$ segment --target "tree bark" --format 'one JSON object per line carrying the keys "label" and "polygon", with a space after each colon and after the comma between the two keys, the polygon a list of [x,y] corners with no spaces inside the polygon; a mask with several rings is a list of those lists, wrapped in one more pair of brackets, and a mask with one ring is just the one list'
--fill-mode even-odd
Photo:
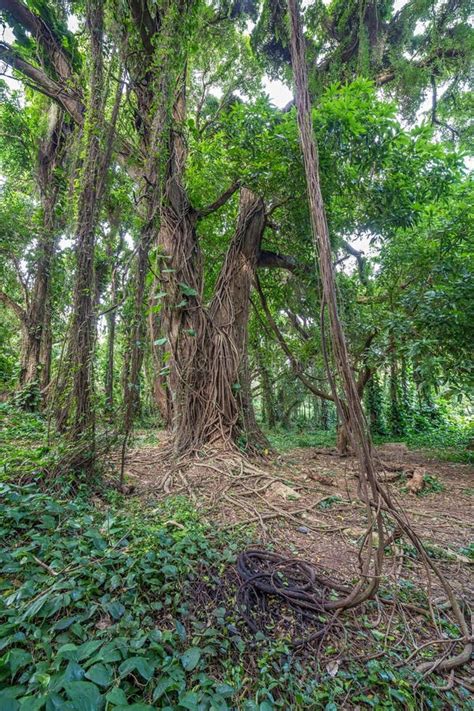
{"label": "tree bark", "polygon": [[96,301],[95,258],[95,236],[99,215],[105,175],[108,167],[105,157],[106,151],[103,146],[104,132],[103,36],[103,0],[88,0],[86,10],[91,52],[91,64],[89,98],[86,122],[85,143],[85,156],[82,170],[75,239],[76,269],[74,283],[72,322],[67,350],[65,394],[66,402],[62,402],[58,415],[58,426],[67,428],[71,440],[77,444],[86,442],[89,454],[83,464],[85,469],[92,467],[94,456],[95,418],[94,403],[93,362],[96,320],[95,307]]}
{"label": "tree bark", "polygon": [[23,321],[19,381],[18,387],[23,396],[19,400],[26,409],[33,409],[40,404],[41,396],[49,382],[49,365],[48,344],[51,338],[50,310],[49,305],[52,268],[57,239],[58,227],[55,213],[61,186],[56,172],[64,160],[66,139],[69,128],[62,111],[52,103],[50,111],[50,126],[47,136],[41,141],[38,154],[38,164],[37,179],[42,209],[42,226],[39,241],[34,283],[26,307]]}
{"label": "tree bark", "polygon": [[[323,340],[330,383],[340,416],[346,427],[359,463],[361,494],[365,502],[370,531],[376,526],[379,539],[376,554],[373,558],[371,534],[369,532],[367,553],[361,566],[361,580],[340,604],[344,608],[354,606],[373,595],[378,586],[383,563],[384,545],[383,522],[380,510],[381,503],[376,471],[372,455],[370,439],[366,430],[364,416],[353,372],[351,368],[345,336],[339,316],[330,238],[320,183],[318,153],[313,130],[312,113],[308,84],[304,37],[298,4],[297,0],[288,0],[290,27],[290,49],[295,88],[295,97],[299,133],[307,186],[313,241],[317,255],[323,296],[323,309],[327,308],[331,339],[331,349],[335,364],[336,374],[330,370],[328,344]],[[344,404],[340,399],[337,389],[338,381],[345,397]],[[321,310],[322,334],[324,339],[324,311]],[[377,514],[373,513],[372,505],[377,509]],[[373,561],[374,565],[373,575],[370,575]]]}

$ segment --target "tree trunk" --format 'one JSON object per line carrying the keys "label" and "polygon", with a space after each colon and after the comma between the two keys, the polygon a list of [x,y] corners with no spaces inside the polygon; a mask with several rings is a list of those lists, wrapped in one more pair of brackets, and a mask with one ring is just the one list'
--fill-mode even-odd
{"label": "tree trunk", "polygon": [[87,24],[90,36],[91,56],[90,94],[87,115],[85,142],[85,157],[82,170],[75,239],[76,267],[73,298],[72,321],[66,362],[67,380],[72,379],[70,391],[66,393],[67,401],[59,415],[60,424],[66,423],[71,439],[77,443],[85,439],[89,452],[84,468],[92,465],[94,453],[95,414],[93,404],[94,387],[92,370],[95,339],[96,318],[95,314],[96,288],[94,259],[95,255],[95,235],[100,209],[101,200],[107,166],[101,139],[104,135],[103,39],[103,0],[87,0]]}
{"label": "tree trunk", "polygon": [[[166,294],[163,311],[163,328],[168,337],[170,348],[170,384],[173,400],[173,442],[175,455],[189,454],[206,445],[231,448],[236,446],[245,431],[241,392],[241,370],[247,347],[247,325],[249,313],[250,293],[257,263],[265,221],[263,201],[248,190],[242,188],[238,224],[216,284],[215,292],[207,311],[202,304],[202,270],[194,226],[184,210],[180,221],[175,211],[168,210],[160,234],[160,243],[164,246],[172,271],[162,272],[162,287]],[[251,449],[254,443],[247,439],[247,445]],[[178,243],[181,254],[176,252]]]}
{"label": "tree trunk", "polygon": [[[111,263],[110,290],[110,303],[109,310],[106,314],[107,331],[105,376],[104,381],[105,409],[109,416],[113,414],[114,406],[115,341],[117,313],[116,309],[119,289],[119,260],[123,245],[123,236],[119,229],[120,213],[110,209],[109,212],[109,219],[110,233],[107,246],[107,259]],[[119,235],[118,244],[114,244],[118,233]]]}
{"label": "tree trunk", "polygon": [[340,423],[337,430],[337,448],[338,452],[341,457],[345,457],[349,454],[350,450],[350,440],[347,428],[343,423]]}
{"label": "tree trunk", "polygon": [[51,272],[57,237],[57,223],[55,211],[60,189],[60,182],[55,174],[64,159],[65,140],[69,128],[62,113],[54,103],[50,110],[50,128],[45,139],[41,142],[38,155],[38,185],[42,207],[42,226],[38,248],[38,254],[34,284],[25,311],[25,316],[22,331],[22,339],[20,360],[19,389],[22,394],[20,401],[26,409],[34,409],[41,402],[41,393],[49,383],[49,366],[48,343],[51,337],[50,311],[49,303]]}
{"label": "tree trunk", "polygon": [[[313,131],[311,102],[309,93],[305,49],[305,42],[299,8],[297,0],[288,0],[291,39],[290,46],[295,88],[295,97],[299,134],[307,185],[313,241],[318,259],[318,270],[320,275],[323,299],[322,307],[327,310],[331,340],[330,345],[337,373],[332,372],[329,367],[328,343],[324,342],[329,378],[339,413],[348,431],[360,468],[360,487],[365,501],[370,530],[376,527],[379,539],[375,556],[372,555],[371,534],[368,534],[368,552],[361,565],[361,580],[340,604],[347,608],[358,604],[375,593],[378,587],[383,563],[384,538],[380,496],[375,466],[372,455],[370,439],[366,430],[364,416],[353,372],[351,368],[345,336],[338,313],[338,306],[329,232],[321,189],[317,147]],[[345,396],[344,403],[338,398],[336,377]],[[321,311],[322,333],[324,339],[324,311]],[[374,564],[373,575],[370,575],[372,560]],[[372,507],[369,497],[372,497]]]}
{"label": "tree trunk", "polygon": [[[107,327],[106,363],[104,390],[105,392],[105,408],[108,414],[112,414],[114,407],[114,361],[115,343],[116,321],[116,313],[114,309],[106,315]],[[110,294],[113,295],[113,287]]]}
{"label": "tree trunk", "polygon": [[258,344],[255,347],[255,352],[260,379],[261,383],[264,419],[269,428],[271,429],[275,427],[277,422],[275,398],[274,397],[271,380],[269,372],[264,360]]}
{"label": "tree trunk", "polygon": [[[150,303],[150,308],[148,320],[149,328],[151,357],[153,370],[152,379],[152,394],[154,403],[160,415],[163,425],[165,429],[170,429],[172,424],[172,400],[166,374],[164,372],[166,369],[166,359],[169,358],[169,351],[166,347],[166,343],[162,343],[163,334],[160,316],[155,309],[160,308],[159,301],[152,296]],[[155,283],[155,293],[159,285]]]}

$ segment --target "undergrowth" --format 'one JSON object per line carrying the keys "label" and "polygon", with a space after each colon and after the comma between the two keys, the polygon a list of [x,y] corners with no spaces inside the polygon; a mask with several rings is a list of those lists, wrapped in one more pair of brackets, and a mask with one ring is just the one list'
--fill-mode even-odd
{"label": "undergrowth", "polygon": [[279,451],[286,451],[300,447],[334,447],[336,442],[336,435],[334,431],[320,430],[310,431],[304,432],[292,430],[273,430],[266,433],[272,447]]}
{"label": "undergrowth", "polygon": [[[445,680],[425,680],[401,665],[406,651],[384,646],[385,632],[377,632],[368,618],[369,651],[378,657],[367,662],[346,658],[327,665],[328,655],[338,659],[339,651],[327,641],[322,665],[316,653],[296,652],[285,638],[273,641],[249,633],[234,605],[237,586],[233,566],[237,553],[250,543],[250,533],[220,531],[202,519],[186,497],[171,497],[158,505],[128,498],[102,485],[101,489],[75,485],[73,493],[68,471],[50,492],[45,481],[18,485],[17,473],[24,470],[39,476],[42,463],[55,456],[54,448],[44,446],[46,424],[39,416],[10,413],[2,448],[3,462],[0,495],[0,710],[7,711],[144,711],[148,709],[212,711],[240,710],[255,711],[322,709],[469,709],[468,692],[460,686],[455,690],[436,689]],[[368,643],[361,637],[355,658]]]}
{"label": "undergrowth", "polygon": [[[410,450],[423,450],[427,455],[440,460],[463,463],[474,463],[474,450],[470,448],[473,437],[473,427],[463,427],[446,424],[438,427],[421,431],[410,430],[404,435],[399,437],[374,435],[374,442],[378,445],[395,442],[406,444]],[[265,433],[271,444],[276,450],[285,452],[294,448],[317,447],[336,447],[336,432],[332,430],[310,430],[303,432],[299,430],[274,430]]]}
{"label": "undergrowth", "polygon": [[[92,504],[84,496],[62,501],[36,491],[34,485],[19,487],[5,483],[0,485],[2,515],[0,537],[5,543],[0,552],[1,585],[0,668],[0,708],[4,711],[70,711],[172,709],[268,711],[275,709],[344,709],[349,700],[361,708],[387,709],[463,708],[462,701],[452,692],[439,692],[421,680],[414,690],[414,674],[405,669],[395,670],[389,652],[383,660],[343,664],[337,671],[317,668],[317,657],[306,659],[296,656],[285,641],[272,642],[250,638],[234,610],[222,607],[219,593],[227,570],[246,541],[216,532],[199,518],[186,499],[174,498],[156,508],[144,509],[133,501],[125,507],[119,496],[111,504],[100,500]],[[197,592],[204,584],[207,600],[216,600],[215,605],[196,605]]]}

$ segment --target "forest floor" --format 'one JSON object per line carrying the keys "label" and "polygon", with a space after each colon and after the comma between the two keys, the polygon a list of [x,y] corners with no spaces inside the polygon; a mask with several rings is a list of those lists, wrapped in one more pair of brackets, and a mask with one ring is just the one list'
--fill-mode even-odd
{"label": "forest floor", "polygon": [[[332,449],[298,448],[246,466],[229,457],[198,461],[190,467],[172,469],[163,459],[165,440],[158,446],[144,446],[129,452],[126,463],[126,479],[137,495],[147,501],[178,495],[190,497],[197,509],[213,525],[229,529],[243,525],[254,525],[254,542],[267,545],[285,555],[294,555],[320,565],[338,577],[348,578],[357,577],[359,544],[365,531],[365,511],[358,497],[357,462],[350,456],[341,459]],[[395,503],[408,515],[410,522],[459,594],[474,603],[474,467],[466,464],[439,461],[420,451],[411,451],[403,444],[387,444],[376,448],[377,459],[391,470],[381,474]],[[424,471],[424,489],[418,494],[411,494],[406,487],[407,478],[416,469]],[[410,560],[410,575],[417,577],[417,566],[415,560]],[[401,561],[389,562],[401,572]],[[404,553],[410,559],[410,550]]]}
{"label": "forest floor", "polygon": [[[163,457],[167,437],[160,435],[160,446],[143,446],[130,452],[126,462],[126,478],[132,493],[147,505],[179,496],[191,500],[200,517],[212,527],[230,533],[250,529],[250,545],[265,548],[288,557],[308,561],[318,570],[338,582],[347,584],[359,576],[358,552],[366,527],[365,509],[358,496],[357,464],[353,456],[342,458],[331,448],[296,448],[253,463],[244,463],[237,458],[217,456],[173,469]],[[454,653],[454,648],[433,641],[440,636],[447,642],[460,634],[447,613],[436,614],[435,626],[427,611],[432,602],[440,605],[447,599],[439,580],[427,572],[415,549],[405,541],[398,541],[386,558],[379,593],[372,603],[345,613],[342,624],[325,637],[323,646],[310,647],[307,653],[316,655],[329,674],[337,674],[339,668],[354,661],[364,663],[393,653],[415,664],[423,660],[437,660]],[[425,451],[413,451],[403,444],[386,444],[376,448],[376,459],[393,501],[407,516],[430,556],[461,599],[474,609],[474,467],[467,464],[440,461]],[[263,631],[278,639],[314,632],[310,625],[291,617],[294,613],[284,603],[272,600],[266,608]],[[457,672],[451,671],[445,688],[474,690],[473,668],[468,666]],[[234,605],[239,583],[232,569],[231,581],[218,604]],[[417,494],[410,493],[406,485],[414,470],[423,472],[424,488]],[[385,606],[389,599],[394,606]]]}
{"label": "forest floor", "polygon": [[[166,435],[149,430],[138,433],[125,461],[127,494],[117,492],[117,452],[109,475],[105,469],[94,482],[79,483],[67,470],[51,479],[58,466],[58,451],[47,443],[47,424],[37,416],[5,407],[6,435],[0,453],[0,623],[0,677],[0,709],[72,708],[66,697],[83,703],[73,708],[105,709],[207,709],[254,711],[321,709],[325,711],[473,709],[474,675],[469,663],[443,674],[416,671],[421,661],[433,668],[439,660],[461,653],[464,643],[434,577],[430,590],[421,560],[413,546],[400,540],[387,555],[377,596],[337,617],[329,613],[308,615],[276,595],[255,605],[241,596],[240,553],[256,546],[310,563],[331,578],[349,585],[358,577],[358,549],[366,526],[365,511],[359,500],[357,470],[353,458],[335,456],[333,450],[310,447],[287,448],[295,435],[274,435],[286,450],[252,462],[221,455],[199,459],[187,466],[172,466],[166,458]],[[388,489],[425,542],[426,549],[464,601],[473,600],[474,466],[440,460],[444,457],[468,458],[466,447],[435,457],[400,444],[377,447],[377,456],[385,465]],[[424,490],[417,495],[408,492],[409,474],[416,469],[424,471]],[[323,636],[296,647],[294,641],[321,631]],[[249,629],[249,614],[261,631]]]}

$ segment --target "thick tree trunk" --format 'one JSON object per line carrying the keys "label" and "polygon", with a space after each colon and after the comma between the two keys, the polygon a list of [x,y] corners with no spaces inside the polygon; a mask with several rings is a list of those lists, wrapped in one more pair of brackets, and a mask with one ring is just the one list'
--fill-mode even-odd
{"label": "thick tree trunk", "polygon": [[202,305],[202,270],[194,226],[187,210],[182,210],[180,221],[175,210],[167,212],[160,234],[160,240],[172,271],[162,272],[162,287],[166,294],[163,311],[163,330],[168,336],[170,348],[170,384],[173,400],[173,442],[175,455],[189,454],[207,445],[228,448],[236,446],[245,430],[241,394],[241,370],[247,347],[247,325],[249,313],[249,298],[258,258],[265,221],[264,203],[247,189],[241,190],[239,219],[235,235],[230,245],[208,311]]}

